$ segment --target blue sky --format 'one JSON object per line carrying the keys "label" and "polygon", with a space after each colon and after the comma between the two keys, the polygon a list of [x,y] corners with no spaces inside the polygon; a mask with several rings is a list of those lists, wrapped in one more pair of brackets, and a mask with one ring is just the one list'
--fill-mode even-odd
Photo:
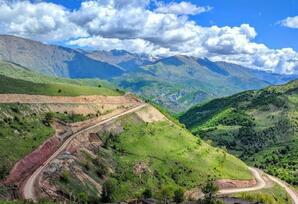
{"label": "blue sky", "polygon": [[85,49],[107,50],[116,49],[124,49],[131,52],[158,56],[185,55],[197,57],[206,57],[215,61],[223,61],[234,63],[253,68],[266,70],[278,73],[298,74],[298,43],[296,39],[298,35],[298,0],[201,0],[197,1],[191,0],[78,0],[0,0],[0,34],[8,34],[28,38],[46,43]]}
{"label": "blue sky", "polygon": [[[255,41],[260,43],[264,43],[272,48],[278,48],[291,47],[298,51],[298,29],[293,29],[281,26],[278,22],[283,19],[290,16],[298,16],[298,0],[219,0],[189,0],[194,4],[205,6],[209,5],[213,8],[211,11],[190,17],[193,20],[204,26],[218,25],[219,26],[238,26],[244,23],[248,23],[255,28],[258,34]],[[48,0],[48,2],[52,2],[63,5],[70,9],[78,9],[81,4],[82,0]],[[174,2],[169,0],[164,0],[163,2],[167,3]],[[182,2],[178,0],[177,2]]]}

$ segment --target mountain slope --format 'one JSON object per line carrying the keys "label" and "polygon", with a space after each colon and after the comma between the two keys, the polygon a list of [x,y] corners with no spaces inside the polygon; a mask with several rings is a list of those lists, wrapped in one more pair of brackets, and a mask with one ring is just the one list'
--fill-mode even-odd
{"label": "mountain slope", "polygon": [[75,80],[59,78],[55,78],[41,75],[33,72],[26,68],[8,62],[4,62],[0,60],[0,93],[17,93],[34,94],[47,95],[68,96],[91,95],[122,95],[121,91],[116,90],[103,81],[97,80]]}
{"label": "mountain slope", "polygon": [[47,75],[74,78],[109,78],[120,75],[123,71],[119,68],[110,64],[92,59],[84,55],[77,51],[59,46],[46,45],[39,42],[12,36],[2,35],[0,37],[0,59],[13,62],[21,65],[39,73],[42,73]]}
{"label": "mountain slope", "polygon": [[278,84],[283,83],[295,78],[297,76],[289,76],[279,75],[257,70],[253,70],[237,65],[219,62],[218,63],[212,62],[207,59],[201,59],[183,56],[175,56],[164,58],[145,66],[141,66],[139,71],[128,73],[114,79],[113,80],[118,86],[148,98],[159,104],[164,106],[174,112],[184,111],[196,104],[207,101],[214,98],[230,95],[244,90],[259,89],[272,84]]}
{"label": "mountain slope", "polygon": [[293,81],[285,85],[268,87],[259,91],[248,91],[225,98],[213,100],[205,104],[194,107],[185,113],[180,117],[180,121],[186,125],[193,133],[201,136],[205,139],[211,139],[217,145],[226,147],[232,153],[253,165],[263,168],[271,174],[275,175],[286,181],[298,186],[298,176],[297,171],[298,165],[297,161],[298,151],[298,117],[297,113],[298,103],[298,81]]}

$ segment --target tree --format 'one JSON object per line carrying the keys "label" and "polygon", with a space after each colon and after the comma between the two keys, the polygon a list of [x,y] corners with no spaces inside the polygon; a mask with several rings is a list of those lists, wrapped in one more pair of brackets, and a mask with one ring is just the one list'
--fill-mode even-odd
{"label": "tree", "polygon": [[143,194],[142,194],[144,198],[152,198],[153,195],[152,190],[147,188],[147,189],[144,190]]}
{"label": "tree", "polygon": [[168,186],[163,186],[161,189],[161,193],[164,203],[166,204],[170,203],[170,202],[174,196],[174,190],[172,186],[166,185]]}
{"label": "tree", "polygon": [[102,194],[102,202],[113,202],[114,200],[113,195],[115,192],[117,188],[117,180],[116,180],[112,178],[111,178],[107,180],[106,180],[104,184],[103,183]]}
{"label": "tree", "polygon": [[205,194],[204,199],[204,203],[209,204],[216,203],[216,194],[219,189],[217,185],[215,183],[213,179],[209,179],[205,185],[203,186],[202,191]]}
{"label": "tree", "polygon": [[45,114],[45,118],[43,120],[43,124],[47,126],[51,126],[50,125],[54,120],[54,114],[50,112],[49,112]]}
{"label": "tree", "polygon": [[176,203],[180,203],[184,201],[184,193],[185,193],[184,189],[180,188],[178,188],[174,193],[174,200]]}

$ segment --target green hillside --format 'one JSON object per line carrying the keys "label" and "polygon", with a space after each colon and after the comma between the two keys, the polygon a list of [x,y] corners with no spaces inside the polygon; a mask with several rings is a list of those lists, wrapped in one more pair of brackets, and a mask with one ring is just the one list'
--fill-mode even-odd
{"label": "green hillside", "polygon": [[220,99],[215,99],[208,103],[192,108],[180,117],[180,121],[186,125],[193,133],[201,136],[205,139],[214,141],[216,145],[225,147],[232,153],[251,164],[264,169],[271,174],[277,176],[291,184],[298,185],[298,176],[297,172],[298,164],[297,158],[298,152],[298,81],[294,81],[285,85],[269,87],[259,91],[247,91],[233,96]]}
{"label": "green hillside", "polygon": [[38,74],[28,70],[25,68],[8,62],[0,61],[0,93],[10,93],[29,94],[52,95],[70,96],[89,95],[121,95],[122,93],[111,87],[105,82],[100,80],[75,80],[49,77]]}
{"label": "green hillside", "polygon": [[[176,125],[166,122],[144,123],[133,114],[122,119],[106,129],[106,131],[97,133],[103,142],[103,145],[97,151],[97,157],[91,157],[87,154],[77,155],[80,160],[81,169],[95,180],[103,183],[104,192],[100,201],[96,202],[109,202],[124,201],[143,197],[147,194],[151,194],[153,198],[161,200],[166,196],[171,201],[174,197],[174,193],[180,190],[184,191],[199,187],[211,178],[250,179],[252,178],[246,165],[240,160],[220,149],[212,147],[191,134],[186,130]],[[95,202],[96,196],[96,192],[92,191],[92,186],[81,183],[74,173],[66,170],[67,180],[56,180],[57,176],[53,176],[52,181],[62,191],[64,195],[79,195],[84,192],[87,197],[88,202]],[[115,130],[111,132],[107,130]],[[122,129],[120,133],[118,131]]]}

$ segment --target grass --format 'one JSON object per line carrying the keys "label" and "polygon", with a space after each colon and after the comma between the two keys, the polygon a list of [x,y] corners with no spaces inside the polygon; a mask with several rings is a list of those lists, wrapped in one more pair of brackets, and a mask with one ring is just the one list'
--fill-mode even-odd
{"label": "grass", "polygon": [[[167,122],[161,122],[149,124],[144,123],[138,124],[132,124],[128,122],[124,127],[124,132],[109,142],[109,146],[115,150],[114,158],[117,163],[115,173],[110,176],[114,179],[116,187],[112,196],[114,201],[125,200],[132,198],[140,197],[145,189],[149,189],[153,191],[155,197],[161,198],[163,193],[159,190],[169,186],[174,190],[181,188],[186,189],[190,189],[202,185],[209,178],[250,179],[251,176],[247,167],[244,163],[220,149],[214,148],[194,136],[182,128]],[[136,174],[133,169],[140,162],[146,167],[140,174]]]}
{"label": "grass", "polygon": [[0,118],[0,161],[1,159],[0,168],[0,177],[1,179],[5,176],[15,163],[17,161],[35,149],[44,141],[55,132],[51,127],[47,126],[42,122],[44,115],[40,114],[33,113],[30,109],[28,105],[5,104],[1,104],[0,109],[1,113]]}
{"label": "grass", "polygon": [[69,96],[92,95],[108,95],[115,96],[122,95],[122,93],[113,90],[105,87],[94,87],[78,85],[62,83],[49,84],[39,83],[35,83],[18,79],[15,79],[0,75],[0,94],[7,94],[9,93],[38,95],[61,96]]}
{"label": "grass", "polygon": [[277,185],[274,185],[273,187],[260,190],[261,191],[253,192],[249,192],[241,193],[233,195],[235,197],[243,199],[249,201],[255,202],[259,202],[265,204],[291,204],[292,202],[287,193],[283,188]]}
{"label": "grass", "polygon": [[0,93],[13,93],[30,94],[53,95],[73,96],[86,95],[110,95],[115,96],[124,94],[123,92],[117,89],[109,83],[105,81],[101,80],[93,79],[77,79],[77,80],[62,78],[44,76],[40,74],[38,74],[18,65],[12,63],[6,62],[0,60]]}

